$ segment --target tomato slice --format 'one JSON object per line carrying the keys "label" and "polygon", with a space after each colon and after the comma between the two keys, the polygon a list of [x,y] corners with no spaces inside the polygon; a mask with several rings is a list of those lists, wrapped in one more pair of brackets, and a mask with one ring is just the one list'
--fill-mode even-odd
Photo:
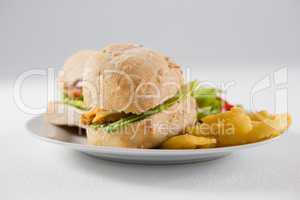
{"label": "tomato slice", "polygon": [[235,106],[231,104],[226,101],[224,101],[223,109],[226,111],[228,111]]}

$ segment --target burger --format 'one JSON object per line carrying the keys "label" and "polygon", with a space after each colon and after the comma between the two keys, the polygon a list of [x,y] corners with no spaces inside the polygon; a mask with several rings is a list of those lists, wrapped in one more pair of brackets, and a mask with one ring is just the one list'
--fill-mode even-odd
{"label": "burger", "polygon": [[47,112],[45,116],[48,121],[53,124],[58,125],[80,126],[79,121],[81,115],[89,109],[83,105],[83,93],[82,86],[83,74],[86,62],[90,57],[97,52],[93,50],[81,50],[70,57],[65,61],[61,71],[59,73],[59,89],[61,96],[61,101],[49,102]]}
{"label": "burger", "polygon": [[184,81],[182,71],[179,65],[175,63],[168,57],[163,54],[133,43],[110,44],[98,52],[90,56],[84,67],[82,87],[82,97],[84,106],[91,109],[81,116],[80,123],[87,129],[87,142],[92,145],[134,148],[153,148],[157,147],[168,138],[182,133],[186,127],[194,124],[197,119],[196,103],[192,96],[192,92],[196,84],[192,83],[184,85]]}

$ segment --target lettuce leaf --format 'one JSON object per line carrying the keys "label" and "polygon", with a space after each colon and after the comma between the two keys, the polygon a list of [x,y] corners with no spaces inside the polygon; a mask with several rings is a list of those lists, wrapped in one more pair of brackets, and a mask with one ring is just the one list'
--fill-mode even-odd
{"label": "lettuce leaf", "polygon": [[219,89],[213,88],[209,88],[199,87],[193,92],[193,96],[196,100],[198,106],[198,110],[197,117],[199,121],[204,117],[210,115],[214,114],[219,113],[222,111],[223,102],[221,98],[219,97],[221,92]]}
{"label": "lettuce leaf", "polygon": [[90,125],[95,129],[99,128],[103,128],[107,133],[110,133],[118,130],[127,126],[132,123],[142,120],[153,115],[161,112],[168,109],[169,108],[189,96],[192,96],[193,91],[198,85],[199,84],[195,81],[192,82],[186,85],[173,97],[167,100],[161,104],[141,114],[132,114],[117,121],[109,124],[96,124]]}
{"label": "lettuce leaf", "polygon": [[87,110],[84,105],[83,100],[83,96],[79,97],[81,98],[73,99],[69,97],[65,94],[64,94],[63,98],[63,102],[66,104],[70,105],[82,110]]}

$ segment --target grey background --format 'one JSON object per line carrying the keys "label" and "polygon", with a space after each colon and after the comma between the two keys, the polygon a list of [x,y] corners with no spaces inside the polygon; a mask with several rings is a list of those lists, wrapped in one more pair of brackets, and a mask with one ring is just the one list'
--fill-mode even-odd
{"label": "grey background", "polygon": [[226,1],[170,0],[161,1],[155,0],[147,1],[141,0],[79,1],[63,0],[59,1],[9,0],[0,0],[0,79],[14,77],[26,69],[50,66],[60,66],[66,57],[78,50],[84,48],[99,49],[108,43],[128,41],[137,42],[151,48],[157,49],[173,57],[176,61],[184,66],[226,64],[240,66],[246,64],[263,64],[274,65],[287,64],[292,65],[300,63],[300,0],[254,0],[250,1],[230,0]]}
{"label": "grey background", "polygon": [[[191,199],[258,199],[265,200],[300,199],[300,150],[299,146],[300,136],[299,78],[300,72],[300,0],[218,0],[203,1],[189,0],[174,1],[169,0],[161,1],[155,0],[59,1],[31,1],[0,0],[0,89],[1,93],[0,140],[0,199],[18,200],[23,199],[37,200],[44,199],[125,199],[170,199],[174,200]],[[81,48],[101,49],[107,43],[125,41],[137,42],[168,54],[185,67],[190,67],[193,78],[212,81],[216,84],[233,81],[237,84],[228,91],[229,101],[249,106],[251,90],[260,80],[271,75],[284,64],[288,67],[288,83],[282,86],[289,88],[289,109],[294,121],[288,133],[276,142],[260,147],[237,153],[227,158],[215,161],[190,165],[168,166],[145,166],[118,164],[95,159],[70,150],[62,146],[42,142],[29,136],[26,123],[36,115],[27,114],[15,104],[13,86],[17,76],[26,70],[51,66],[61,66],[65,58]],[[47,77],[35,77],[22,84],[22,99],[27,106],[35,108],[47,108]],[[257,96],[257,106],[272,111],[275,90],[272,88]]]}

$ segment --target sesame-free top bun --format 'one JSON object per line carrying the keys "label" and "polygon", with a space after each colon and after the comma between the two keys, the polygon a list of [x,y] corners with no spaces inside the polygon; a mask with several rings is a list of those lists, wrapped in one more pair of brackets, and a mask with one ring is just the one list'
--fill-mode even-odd
{"label": "sesame-free top bun", "polygon": [[85,65],[87,61],[91,56],[97,52],[98,51],[90,50],[81,50],[71,56],[65,61],[63,66],[59,74],[59,81],[64,84],[67,85],[71,85],[75,82],[82,79],[84,68]]}
{"label": "sesame-free top bun", "polygon": [[89,106],[96,106],[109,111],[113,111],[138,114],[157,106],[165,100],[174,96],[182,84],[183,80],[182,72],[179,65],[175,64],[167,57],[162,54],[133,43],[122,43],[120,44],[113,44],[106,47],[92,56],[90,58],[86,64],[83,79],[83,93],[85,105]]}

